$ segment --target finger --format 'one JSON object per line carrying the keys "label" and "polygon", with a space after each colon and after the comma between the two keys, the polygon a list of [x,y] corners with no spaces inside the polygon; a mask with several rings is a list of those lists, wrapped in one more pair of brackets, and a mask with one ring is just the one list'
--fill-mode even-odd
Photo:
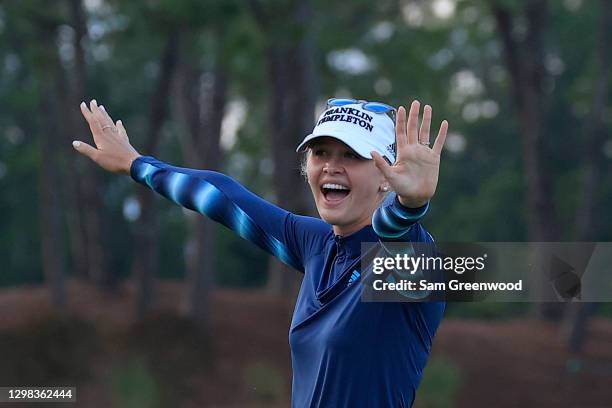
{"label": "finger", "polygon": [[437,136],[434,144],[433,149],[437,154],[441,154],[442,149],[444,145],[447,133],[448,127],[448,123],[445,119],[441,124],[440,129]]}
{"label": "finger", "polygon": [[389,179],[391,175],[391,167],[379,153],[375,151],[372,151],[371,154],[377,168],[382,172],[385,177],[385,178]]}
{"label": "finger", "polygon": [[113,137],[118,135],[119,131],[115,124],[103,105],[96,105],[95,110],[96,108],[96,116],[101,130],[106,137],[111,136]]}
{"label": "finger", "polygon": [[116,122],[116,126],[118,130],[120,135],[125,138],[125,140],[129,141],[129,136],[128,138],[127,132],[121,120],[119,120]]}
{"label": "finger", "polygon": [[94,131],[96,120],[93,113],[89,108],[85,102],[80,103],[80,109],[92,132]]}
{"label": "finger", "polygon": [[102,133],[101,127],[93,109],[97,106],[95,99],[90,102],[89,106],[83,101],[80,106],[81,111],[87,122],[89,126],[92,133],[93,140],[98,148],[100,145],[100,140]]}
{"label": "finger", "polygon": [[91,159],[91,160],[96,161],[96,159],[98,151],[97,149],[91,146],[86,143],[79,141],[73,141],[72,144],[75,150]]}
{"label": "finger", "polygon": [[[91,112],[92,122],[90,122],[90,125],[95,125],[95,123],[100,123],[100,117],[99,110],[96,99],[92,99],[89,104],[89,109]],[[95,127],[96,126],[92,126],[92,131],[94,130],[93,127]]]}
{"label": "finger", "polygon": [[96,119],[97,105],[97,101],[94,99],[92,99],[89,104],[89,109],[91,112],[95,120]]}
{"label": "finger", "polygon": [[416,100],[412,102],[409,113],[407,122],[407,126],[408,144],[416,144],[418,141],[418,120],[420,108],[420,103]]}
{"label": "finger", "polygon": [[406,132],[406,110],[402,105],[398,109],[396,121],[396,147],[398,152],[405,146],[408,144]]}
{"label": "finger", "polygon": [[425,145],[429,145],[430,137],[430,127],[432,112],[431,106],[425,105],[424,109],[423,118],[419,134],[419,143]]}
{"label": "finger", "polygon": [[112,120],[110,124],[105,116],[104,112],[102,110],[95,99],[93,99],[90,103],[90,110],[92,111],[94,119],[102,126],[111,125],[113,125]]}
{"label": "finger", "polygon": [[81,102],[80,107],[80,109],[84,117],[89,124],[90,120],[93,120],[93,115],[92,113],[87,106],[88,105],[84,102]]}
{"label": "finger", "polygon": [[110,115],[107,111],[103,105],[99,105],[102,121],[102,123],[115,126],[115,124],[113,120],[110,116]]}

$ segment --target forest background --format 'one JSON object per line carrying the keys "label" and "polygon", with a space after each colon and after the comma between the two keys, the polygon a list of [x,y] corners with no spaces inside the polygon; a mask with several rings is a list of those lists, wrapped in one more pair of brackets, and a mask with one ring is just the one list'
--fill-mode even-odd
{"label": "forest background", "polygon": [[[88,406],[166,406],[177,400],[184,406],[287,406],[291,380],[286,334],[300,276],[228,230],[175,205],[125,177],[107,174],[72,151],[71,140],[91,140],[77,105],[94,98],[126,126],[132,143],[142,153],[179,166],[214,169],[228,174],[259,195],[293,212],[317,216],[294,148],[310,130],[329,97],[353,97],[407,106],[414,98],[433,107],[435,124],[446,118],[450,123],[437,192],[423,224],[439,242],[612,241],[612,192],[611,83],[612,3],[606,1],[562,0],[439,0],[321,1],[261,0],[237,1],[3,0],[0,4],[0,270],[0,358],[0,385],[70,382],[78,385]],[[612,378],[612,354],[597,345],[612,336],[610,304],[465,304],[450,304],[417,403],[423,406],[481,406],[501,403],[488,390],[509,382],[525,406],[578,406],[586,399],[580,385]],[[588,401],[605,406],[612,401],[611,391],[603,389]],[[466,359],[490,352],[489,367]],[[520,363],[535,375],[531,383],[518,375]],[[236,353],[236,338],[250,338],[251,345]]]}

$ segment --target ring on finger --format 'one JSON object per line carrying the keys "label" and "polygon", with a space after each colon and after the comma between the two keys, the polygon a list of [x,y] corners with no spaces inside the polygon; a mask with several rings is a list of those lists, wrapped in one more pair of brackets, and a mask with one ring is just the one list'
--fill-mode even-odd
{"label": "ring on finger", "polygon": [[430,142],[428,141],[424,142],[426,141],[419,141],[419,144],[426,146],[430,146]]}
{"label": "ring on finger", "polygon": [[112,125],[104,125],[106,126],[102,126],[102,130],[104,131],[106,129],[111,128],[113,132],[117,132],[117,129]]}

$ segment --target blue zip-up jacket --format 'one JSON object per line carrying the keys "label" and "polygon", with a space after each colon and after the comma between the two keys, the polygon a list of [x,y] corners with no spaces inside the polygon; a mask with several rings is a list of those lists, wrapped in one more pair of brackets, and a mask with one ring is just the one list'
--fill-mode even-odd
{"label": "blue zip-up jacket", "polygon": [[366,274],[360,264],[362,242],[392,241],[407,242],[433,242],[432,238],[418,222],[428,207],[414,210],[403,207],[392,192],[374,214],[371,224],[346,237],[336,236],[331,225],[317,218],[293,214],[266,201],[246,189],[232,178],[218,172],[175,167],[148,156],[140,156],[131,166],[131,178],[180,205],[205,215],[231,229],[304,274],[289,332],[293,374],[292,407],[374,408],[411,407],[431,348],[433,338],[444,312],[444,302],[361,302],[361,285],[354,283]]}

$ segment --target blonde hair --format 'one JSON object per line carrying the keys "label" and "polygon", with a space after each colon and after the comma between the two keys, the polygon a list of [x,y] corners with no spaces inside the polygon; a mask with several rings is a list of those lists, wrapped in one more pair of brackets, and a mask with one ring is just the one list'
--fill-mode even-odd
{"label": "blonde hair", "polygon": [[308,157],[311,151],[311,147],[307,147],[301,154],[300,159],[300,173],[304,178],[307,182],[308,181],[307,170],[307,165]]}

